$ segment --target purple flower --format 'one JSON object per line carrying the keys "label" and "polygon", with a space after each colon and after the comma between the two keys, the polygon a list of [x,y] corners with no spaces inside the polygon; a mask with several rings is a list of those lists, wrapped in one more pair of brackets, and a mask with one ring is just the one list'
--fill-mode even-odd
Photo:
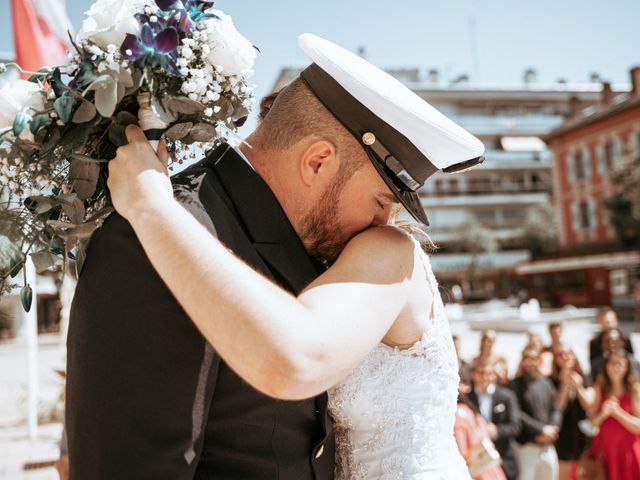
{"label": "purple flower", "polygon": [[176,66],[177,48],[179,44],[179,35],[177,30],[172,26],[160,29],[154,29],[149,23],[145,23],[142,27],[140,38],[128,33],[120,49],[123,56],[128,60],[133,62],[141,68],[145,65],[150,65],[156,67],[166,68],[170,75],[179,76]]}

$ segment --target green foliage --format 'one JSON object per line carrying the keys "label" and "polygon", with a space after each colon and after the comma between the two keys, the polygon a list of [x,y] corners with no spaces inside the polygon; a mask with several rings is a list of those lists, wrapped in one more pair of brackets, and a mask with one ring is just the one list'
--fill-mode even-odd
{"label": "green foliage", "polygon": [[526,213],[525,221],[523,225],[524,235],[524,240],[527,247],[534,255],[550,252],[557,248],[557,234],[559,225],[555,209],[550,203],[540,203],[529,208]]}

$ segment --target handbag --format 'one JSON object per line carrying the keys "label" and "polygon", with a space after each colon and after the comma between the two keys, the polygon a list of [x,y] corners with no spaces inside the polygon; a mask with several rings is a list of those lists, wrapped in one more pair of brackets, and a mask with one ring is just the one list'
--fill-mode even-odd
{"label": "handbag", "polygon": [[501,461],[501,457],[492,441],[488,438],[484,438],[481,442],[474,447],[471,452],[469,458],[466,463],[471,477],[474,478],[479,477],[487,471],[500,465]]}
{"label": "handbag", "polygon": [[607,471],[601,454],[599,453],[594,454],[590,448],[587,448],[581,455],[578,461],[577,472],[577,476],[579,480],[607,480]]}

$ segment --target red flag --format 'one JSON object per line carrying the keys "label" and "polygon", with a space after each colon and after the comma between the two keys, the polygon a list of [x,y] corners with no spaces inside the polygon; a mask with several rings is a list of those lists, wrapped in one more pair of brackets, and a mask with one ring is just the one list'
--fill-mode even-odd
{"label": "red flag", "polygon": [[64,11],[64,0],[11,0],[14,41],[16,56],[16,62],[25,70],[35,71],[45,65],[49,66],[61,64],[65,61],[67,48],[66,31],[69,26],[69,22]]}

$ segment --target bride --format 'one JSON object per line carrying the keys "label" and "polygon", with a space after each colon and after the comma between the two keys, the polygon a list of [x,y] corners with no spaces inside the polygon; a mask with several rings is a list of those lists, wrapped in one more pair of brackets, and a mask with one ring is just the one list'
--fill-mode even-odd
{"label": "bride", "polygon": [[[338,479],[403,478],[422,479],[468,479],[468,473],[452,434],[458,387],[457,359],[437,284],[426,255],[417,241],[400,229],[390,226],[373,227],[352,238],[331,266],[296,298],[247,266],[214,237],[174,199],[166,169],[137,127],[127,128],[128,144],[109,165],[109,183],[115,208],[131,223],[151,262],[193,321],[227,364],[256,389],[280,399],[304,399],[329,389],[329,404],[336,434],[336,475]],[[166,152],[161,148],[158,154],[166,160]],[[244,152],[251,161],[252,152],[245,148]]]}

